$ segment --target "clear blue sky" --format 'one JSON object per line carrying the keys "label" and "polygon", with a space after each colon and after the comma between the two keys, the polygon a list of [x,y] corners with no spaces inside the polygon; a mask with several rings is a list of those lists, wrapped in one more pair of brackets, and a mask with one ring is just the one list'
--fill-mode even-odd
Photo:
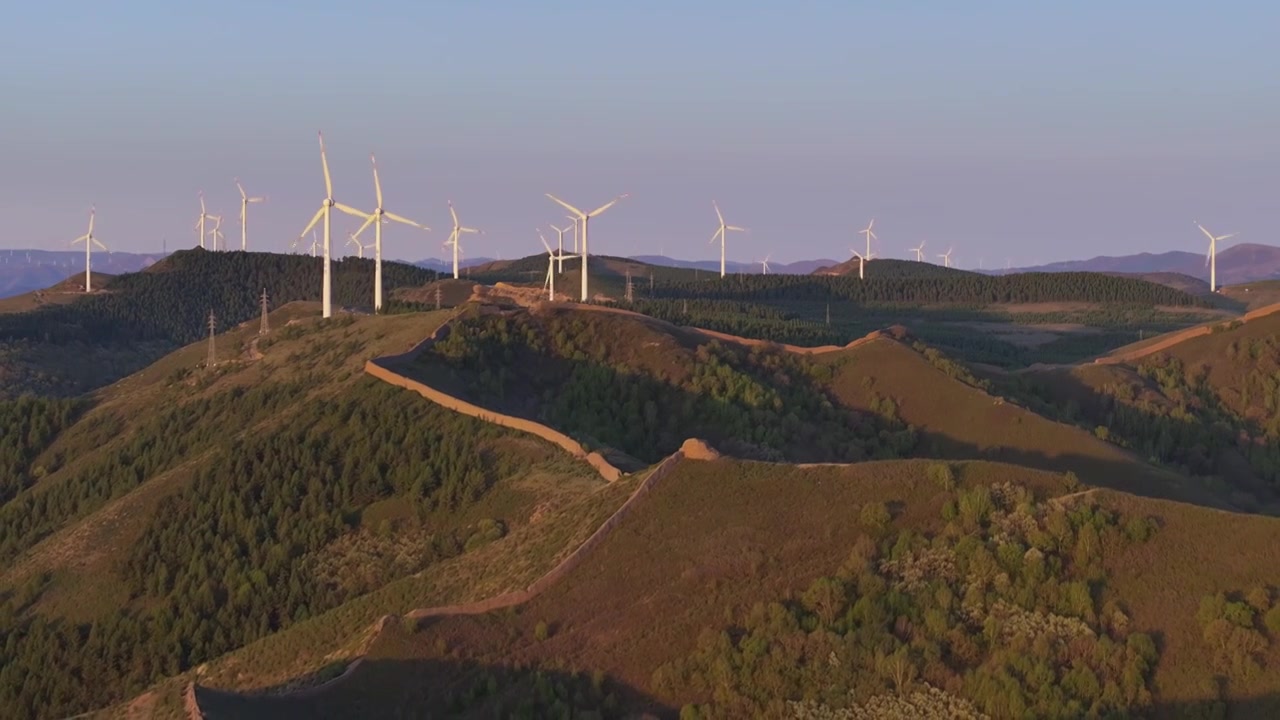
{"label": "clear blue sky", "polygon": [[441,256],[451,197],[466,223],[488,232],[463,244],[468,254],[510,257],[539,249],[533,227],[563,218],[544,191],[591,208],[624,191],[633,195],[593,223],[592,252],[714,258],[712,198],[751,235],[731,235],[732,259],[846,257],[860,227],[876,216],[882,255],[900,257],[921,240],[938,253],[952,243],[961,266],[1016,264],[1141,251],[1203,250],[1192,219],[1248,242],[1280,243],[1280,53],[1273,42],[1280,6],[1262,2],[809,2],[509,2],[313,2],[224,0],[206,3],[43,0],[11,3],[0,26],[0,247],[58,248],[82,232],[89,203],[99,205],[99,236],[114,249],[140,251],[191,246],[200,188],[237,243],[235,175],[269,202],[251,208],[251,245],[284,251],[324,197],[315,132],[325,131],[338,201],[372,205],[368,153],[377,152],[389,209],[431,225],[428,235],[393,227],[385,236],[390,257]]}

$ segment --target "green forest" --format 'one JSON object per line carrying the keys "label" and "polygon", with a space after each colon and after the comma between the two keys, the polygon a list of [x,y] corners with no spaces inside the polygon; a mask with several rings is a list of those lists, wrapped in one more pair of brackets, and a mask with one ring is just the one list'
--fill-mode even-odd
{"label": "green forest", "polygon": [[15,400],[0,400],[0,507],[22,490],[57,468],[55,463],[36,464],[36,460],[57,436],[74,422],[85,405],[82,401],[66,399],[54,399],[25,396]]}
{"label": "green forest", "polygon": [[691,298],[768,301],[847,301],[859,303],[947,303],[975,305],[1056,302],[1085,302],[1197,307],[1211,307],[1208,301],[1169,287],[1137,279],[1082,272],[1063,273],[1028,273],[994,276],[972,273],[960,273],[930,277],[869,278],[860,281],[856,276],[734,275],[712,282],[668,282],[656,284],[652,292],[653,299],[676,299]]}
{"label": "green forest", "polygon": [[871,501],[854,511],[863,531],[843,563],[791,598],[761,603],[726,620],[726,626],[705,628],[691,654],[664,664],[653,673],[653,685],[664,692],[705,698],[682,709],[681,718],[791,717],[796,718],[863,717],[867,707],[887,709],[912,697],[919,707],[903,717],[1021,717],[1058,718],[1130,716],[1151,708],[1151,676],[1160,653],[1153,637],[1133,631],[1124,607],[1108,598],[1105,560],[1157,532],[1157,523],[1145,517],[1125,517],[1083,501],[1071,505],[1036,500],[1024,486],[1012,484],[959,486],[950,466],[939,462],[928,473],[944,496],[941,509],[942,531],[925,533],[896,526],[889,506]]}
{"label": "green forest", "polygon": [[[304,386],[273,383],[248,393],[221,393],[210,407],[197,402],[145,425],[122,451],[104,454],[104,468],[89,468],[40,495],[59,499],[31,504],[20,499],[6,506],[0,524],[6,533],[5,558],[68,519],[154,475],[205,444],[220,446],[205,458],[189,486],[163,501],[120,566],[132,602],[88,624],[46,618],[29,607],[39,600],[40,578],[0,602],[0,705],[17,717],[65,716],[126,698],[161,677],[179,672],[348,600],[356,592],[327,573],[325,547],[361,529],[362,510],[381,500],[400,497],[420,517],[436,509],[462,510],[482,496],[495,480],[528,466],[525,460],[489,450],[490,441],[509,434],[492,425],[445,410],[401,390],[367,378],[333,399],[313,398],[290,413],[287,423],[270,433],[249,433],[228,442],[227,428],[252,427],[245,404],[260,409],[295,402]],[[478,544],[463,531],[424,527],[415,566],[399,568],[403,575]]]}
{"label": "green forest", "polygon": [[[449,334],[418,359],[419,370],[434,378],[445,368],[451,383],[482,404],[533,417],[592,445],[613,447],[645,462],[655,462],[677,449],[687,437],[701,437],[738,456],[791,461],[850,461],[904,457],[915,445],[915,432],[902,423],[891,400],[884,399],[875,415],[860,413],[834,403],[823,388],[833,369],[775,348],[745,349],[715,341],[671,352],[657,350],[652,357],[643,356],[647,330],[635,320],[601,313],[556,312],[543,315],[520,312],[498,315],[470,314],[452,323]],[[614,354],[620,335],[633,338],[626,346],[640,354],[625,358]]]}

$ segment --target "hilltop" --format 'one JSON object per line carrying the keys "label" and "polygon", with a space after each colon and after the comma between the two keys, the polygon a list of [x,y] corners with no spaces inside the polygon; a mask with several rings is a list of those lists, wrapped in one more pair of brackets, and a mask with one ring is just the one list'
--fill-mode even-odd
{"label": "hilltop", "polygon": [[[213,310],[222,328],[259,316],[259,295],[265,287],[273,307],[295,301],[320,300],[322,260],[298,255],[229,252],[215,253],[197,249],[177,252],[139,272],[110,276],[90,295],[68,295],[55,288],[39,296],[43,302],[29,311],[21,299],[15,311],[0,316],[0,398],[31,390],[43,394],[74,395],[99,387],[140,369],[178,347],[206,336],[209,312]],[[332,263],[334,302],[338,307],[365,308],[372,304],[373,262],[349,258]],[[384,262],[384,287],[389,293],[402,286],[419,286],[436,278],[436,273],[405,265]]]}
{"label": "hilltop", "polygon": [[[387,624],[349,675],[306,697],[254,698],[196,689],[202,712],[249,718],[298,714],[330,717],[411,712],[483,717],[520,712],[543,716],[571,707],[616,718],[642,710],[669,717],[804,717],[842,707],[886,707],[907,694],[943,717],[1122,713],[1170,715],[1230,710],[1238,717],[1267,717],[1280,707],[1280,677],[1262,670],[1280,659],[1272,627],[1280,627],[1280,597],[1255,583],[1280,572],[1280,560],[1268,550],[1280,539],[1280,519],[1240,516],[1110,492],[1072,493],[1061,476],[993,463],[888,462],[807,468],[723,459],[679,462],[576,569],[512,612],[428,617],[414,626]],[[1214,550],[1222,542],[1239,549],[1227,563]]]}

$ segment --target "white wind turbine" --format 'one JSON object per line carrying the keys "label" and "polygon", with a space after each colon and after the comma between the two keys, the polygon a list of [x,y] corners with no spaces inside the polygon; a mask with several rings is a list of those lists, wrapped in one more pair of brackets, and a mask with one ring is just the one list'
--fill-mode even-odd
{"label": "white wind turbine", "polygon": [[71,242],[72,245],[80,242],[84,242],[86,247],[85,264],[85,293],[91,292],[91,256],[92,246],[96,245],[103,250],[107,250],[106,246],[96,239],[93,233],[95,221],[96,210],[96,206],[91,206],[88,228],[87,233]]}
{"label": "white wind turbine", "polygon": [[[375,187],[376,206],[373,212],[368,214],[362,214],[366,218],[365,222],[355,234],[357,236],[372,223],[374,225],[375,237],[373,246],[375,251],[375,278],[374,303],[375,313],[381,310],[383,297],[382,282],[382,225],[389,221],[393,221],[424,230],[430,229],[416,222],[396,214],[388,212],[384,209],[382,191],[376,165],[376,158],[371,153],[371,162]],[[359,251],[362,258],[363,247]]]}
{"label": "white wind turbine", "polygon": [[910,250],[915,253],[917,262],[923,262],[923,249],[926,243],[922,241],[920,245]]}
{"label": "white wind turbine", "polygon": [[241,235],[242,244],[241,251],[247,251],[247,208],[249,204],[260,203],[267,201],[265,196],[255,197],[247,196],[237,177],[235,183],[238,189],[242,199],[240,213]]}
{"label": "white wind turbine", "polygon": [[947,252],[937,255],[944,260],[944,267],[950,267],[951,257],[952,251],[953,253],[953,248],[949,248]]}
{"label": "white wind turbine", "polygon": [[331,209],[335,207],[343,212],[364,219],[365,214],[349,206],[336,202],[333,198],[332,186],[322,134],[318,133],[326,193],[320,208],[299,236],[299,240],[323,218],[323,266],[322,315],[325,319],[331,317],[331,264],[330,260],[331,238]]}
{"label": "white wind turbine", "polygon": [[459,254],[460,250],[459,243],[461,234],[483,234],[483,232],[474,228],[464,227],[460,224],[457,214],[450,199],[448,204],[452,219],[453,225],[449,239],[445,243],[446,246],[452,246],[452,261],[453,275],[454,279],[459,279]]}
{"label": "white wind turbine", "polygon": [[360,240],[357,233],[348,233],[348,245],[355,245],[358,258],[363,259],[363,250],[371,246],[364,245]]}
{"label": "white wind turbine", "polygon": [[207,234],[205,224],[206,219],[214,219],[215,216],[208,214],[207,211],[202,190],[198,194],[201,208],[201,212],[193,229],[198,230],[199,240],[199,246],[205,249],[205,238]]}
{"label": "white wind turbine", "polygon": [[562,246],[558,252],[553,251],[540,229],[537,229],[538,235],[544,247],[548,253],[548,270],[544,282],[544,288],[548,289],[548,297],[549,301],[555,301],[555,286],[554,288],[557,261],[562,265],[563,259],[576,257],[576,255],[565,255]]}
{"label": "white wind turbine", "polygon": [[858,234],[863,234],[866,238],[866,248],[865,259],[869,261],[872,257],[872,248],[871,246],[872,240],[879,240],[873,231],[874,219],[873,217],[867,227]]}
{"label": "white wind turbine", "polygon": [[571,215],[566,215],[566,218],[571,220],[571,226],[573,233],[574,254],[579,252],[578,243],[579,234],[578,225],[578,217]]}
{"label": "white wind turbine", "polygon": [[726,271],[726,247],[727,231],[739,231],[746,232],[746,228],[735,226],[727,225],[724,219],[716,201],[713,200],[713,206],[717,215],[719,224],[717,229],[709,242],[713,243],[719,238],[721,244],[720,263],[720,274],[721,278],[725,277]]}
{"label": "white wind turbine", "polygon": [[577,220],[581,222],[581,243],[580,256],[583,261],[581,279],[581,302],[589,302],[588,275],[588,222],[590,218],[598,216],[622,199],[628,197],[627,193],[618,196],[604,205],[588,213],[581,210],[548,193],[547,197],[568,210],[576,216]]}
{"label": "white wind turbine", "polygon": [[1239,233],[1232,233],[1220,236],[1215,236],[1196,221],[1197,227],[1209,238],[1210,242],[1208,252],[1206,258],[1206,263],[1210,268],[1210,286],[1211,292],[1217,292],[1218,288],[1216,281],[1216,245],[1217,241],[1224,240],[1235,236]]}
{"label": "white wind turbine", "polygon": [[769,274],[769,266],[768,262],[771,257],[770,253],[766,258],[760,261],[762,266],[762,274]]}
{"label": "white wind turbine", "polygon": [[220,231],[220,227],[222,220],[222,216],[210,216],[214,221],[213,227],[210,232],[213,250],[217,251],[219,248],[219,241],[225,241],[225,235]]}
{"label": "white wind turbine", "polygon": [[[551,229],[557,232],[557,243],[558,253],[560,257],[558,271],[563,273],[564,244],[563,235],[570,230],[570,227],[561,228],[555,225],[550,225]],[[572,227],[575,232],[575,253],[576,251],[576,219]]]}

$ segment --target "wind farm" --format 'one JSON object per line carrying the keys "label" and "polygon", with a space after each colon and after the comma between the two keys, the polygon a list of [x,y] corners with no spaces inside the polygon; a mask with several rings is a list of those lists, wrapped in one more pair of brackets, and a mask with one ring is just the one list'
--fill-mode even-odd
{"label": "wind farm", "polygon": [[[875,718],[1280,718],[1280,255],[1275,122],[1271,8],[1131,7],[906,8],[844,3],[749,8],[570,3],[558,8],[411,3],[375,12],[353,6],[60,9],[32,2],[13,8],[7,48],[24,63],[2,83],[19,102],[6,114],[0,258],[0,716],[7,718],[582,718],[628,720]],[[1187,53],[1194,37],[1232,38],[1216,52]]]}

